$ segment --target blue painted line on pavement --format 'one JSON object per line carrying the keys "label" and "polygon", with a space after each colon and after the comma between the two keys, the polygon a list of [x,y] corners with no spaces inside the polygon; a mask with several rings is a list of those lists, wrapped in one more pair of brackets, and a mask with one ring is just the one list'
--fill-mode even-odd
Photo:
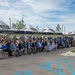
{"label": "blue painted line on pavement", "polygon": [[[63,75],[67,75],[65,74],[64,74],[61,68],[60,62],[57,60],[56,61],[43,63],[43,64],[38,65],[38,67],[46,70],[56,74]],[[54,62],[58,65],[57,70],[52,70],[51,68],[51,64]]]}
{"label": "blue painted line on pavement", "polygon": [[58,71],[59,75],[67,75],[63,73],[60,63],[60,61],[56,61],[56,62],[58,66]]}
{"label": "blue painted line on pavement", "polygon": [[64,59],[64,61],[69,69],[72,75],[75,75],[75,73],[71,66],[68,62],[68,60]]}
{"label": "blue painted line on pavement", "polygon": [[[68,58],[60,58],[61,59],[54,60],[50,62],[43,63],[38,65],[38,67],[43,69],[59,75],[67,75],[63,73],[63,71],[61,67],[61,61],[65,62],[65,63],[70,71],[72,75],[75,75],[75,73],[72,67],[71,67],[71,65],[69,64],[71,62],[75,63],[75,59],[74,60],[75,56],[70,56],[70,58],[69,59]],[[30,70],[23,70],[23,71],[20,71],[12,75],[32,75],[32,72]],[[54,64],[57,64],[57,70],[51,68],[51,65],[54,63]],[[69,60],[70,59],[70,60]]]}
{"label": "blue painted line on pavement", "polygon": [[32,72],[29,70],[22,70],[24,71],[20,71],[12,75],[32,75]]}

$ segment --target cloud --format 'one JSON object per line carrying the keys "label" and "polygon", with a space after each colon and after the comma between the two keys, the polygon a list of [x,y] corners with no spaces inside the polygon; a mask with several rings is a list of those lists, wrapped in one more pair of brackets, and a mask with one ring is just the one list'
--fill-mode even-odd
{"label": "cloud", "polygon": [[62,8],[58,7],[59,3],[58,2],[60,1],[50,0],[38,0],[40,1],[36,0],[31,0],[33,1],[29,0],[21,0],[30,6],[31,8],[32,6],[32,9],[35,13],[46,12],[50,10],[50,11],[55,10],[61,10],[62,12]]}
{"label": "cloud", "polygon": [[9,7],[9,3],[8,2],[4,0],[0,0],[0,6]]}

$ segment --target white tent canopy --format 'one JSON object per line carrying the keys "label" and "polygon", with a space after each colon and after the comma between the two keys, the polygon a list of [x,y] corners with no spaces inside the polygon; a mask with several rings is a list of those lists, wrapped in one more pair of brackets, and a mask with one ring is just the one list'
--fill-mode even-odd
{"label": "white tent canopy", "polygon": [[25,28],[27,29],[20,29],[26,31],[37,32],[38,30],[32,26],[30,25],[29,25]]}
{"label": "white tent canopy", "polygon": [[1,25],[6,25],[8,24],[4,23],[1,19],[0,24]]}
{"label": "white tent canopy", "polygon": [[53,32],[51,33],[56,32],[48,26],[46,27],[45,28],[40,31],[42,32]]}
{"label": "white tent canopy", "polygon": [[0,27],[3,29],[10,29],[10,27],[5,23],[1,20],[0,23]]}
{"label": "white tent canopy", "polygon": [[2,30],[1,26],[0,29],[1,30]]}
{"label": "white tent canopy", "polygon": [[28,28],[24,31],[34,31],[30,28]]}
{"label": "white tent canopy", "polygon": [[75,31],[72,31],[67,34],[75,34]]}

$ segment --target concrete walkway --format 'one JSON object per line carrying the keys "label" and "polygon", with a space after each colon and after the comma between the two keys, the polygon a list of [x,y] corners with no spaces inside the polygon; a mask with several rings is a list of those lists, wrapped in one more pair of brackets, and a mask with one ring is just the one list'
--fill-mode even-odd
{"label": "concrete walkway", "polygon": [[59,50],[51,52],[45,52],[29,55],[25,55],[17,58],[15,57],[11,58],[7,58],[7,57],[4,59],[2,59],[1,55],[0,58],[0,75],[75,75],[75,57],[68,56],[64,56],[60,54],[63,53],[65,53],[70,50],[75,49],[75,48],[67,48],[63,50]]}

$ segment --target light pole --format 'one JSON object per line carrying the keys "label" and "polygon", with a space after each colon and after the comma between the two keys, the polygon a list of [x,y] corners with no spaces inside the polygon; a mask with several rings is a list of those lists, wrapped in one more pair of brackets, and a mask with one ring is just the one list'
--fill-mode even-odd
{"label": "light pole", "polygon": [[64,35],[66,32],[66,27],[64,27]]}
{"label": "light pole", "polygon": [[11,28],[11,18],[9,18],[9,24]]}
{"label": "light pole", "polygon": [[63,33],[63,29],[64,25],[62,25],[62,35]]}

